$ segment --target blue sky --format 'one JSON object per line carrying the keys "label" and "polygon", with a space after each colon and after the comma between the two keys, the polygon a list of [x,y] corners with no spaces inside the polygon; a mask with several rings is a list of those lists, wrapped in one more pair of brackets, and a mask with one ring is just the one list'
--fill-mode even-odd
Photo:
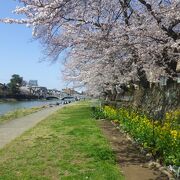
{"label": "blue sky", "polygon": [[[39,60],[43,57],[41,45],[38,41],[32,41],[32,33],[30,28],[28,28],[24,25],[8,24],[4,24],[0,23],[0,83],[7,83],[11,77],[12,74],[18,74],[23,77],[24,80],[38,80],[38,84],[41,86],[45,86],[51,88],[61,89],[65,87],[65,84],[62,79],[61,72],[62,66],[59,62],[52,64],[46,61],[40,63]],[[0,2],[0,18],[9,17],[17,17],[12,14],[12,10],[19,4],[13,0],[4,0]]]}

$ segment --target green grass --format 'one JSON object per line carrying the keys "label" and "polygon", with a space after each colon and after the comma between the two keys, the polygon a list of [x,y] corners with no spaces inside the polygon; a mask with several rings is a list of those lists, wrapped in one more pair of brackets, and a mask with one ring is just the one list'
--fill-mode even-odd
{"label": "green grass", "polygon": [[25,116],[33,113],[43,109],[45,107],[43,106],[39,107],[35,107],[27,109],[20,109],[6,113],[6,114],[0,116],[0,126],[3,122],[4,123],[11,120]]}
{"label": "green grass", "polygon": [[29,180],[29,179],[38,180],[58,179],[67,180],[83,180],[87,179],[96,180],[122,180],[123,178],[115,161],[115,157],[110,146],[98,126],[96,120],[90,117],[90,109],[85,102],[65,107],[38,124],[35,128],[31,129],[1,150],[0,151],[0,180],[14,180],[18,179]]}

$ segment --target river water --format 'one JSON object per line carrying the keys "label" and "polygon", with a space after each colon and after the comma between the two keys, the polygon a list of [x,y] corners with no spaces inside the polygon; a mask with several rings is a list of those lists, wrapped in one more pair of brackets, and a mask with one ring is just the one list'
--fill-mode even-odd
{"label": "river water", "polygon": [[46,105],[51,104],[60,103],[63,101],[59,100],[34,100],[30,101],[24,101],[12,102],[4,103],[0,103],[0,115],[4,114],[10,111],[13,111],[18,109],[27,108],[31,108],[33,107]]}

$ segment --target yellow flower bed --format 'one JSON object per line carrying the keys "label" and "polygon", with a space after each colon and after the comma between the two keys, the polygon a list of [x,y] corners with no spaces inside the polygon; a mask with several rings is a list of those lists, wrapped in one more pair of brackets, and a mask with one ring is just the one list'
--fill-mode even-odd
{"label": "yellow flower bed", "polygon": [[124,109],[126,108],[116,109],[114,108],[109,106],[105,106],[102,110],[104,114],[105,118],[112,120],[117,124],[118,122],[122,127],[125,131],[126,131],[138,142],[145,148],[146,148],[155,156],[160,156],[160,159],[166,164],[173,164],[179,166],[180,164],[180,128],[179,130],[180,123],[179,125],[180,117],[180,110],[177,110],[173,112],[170,112],[166,113],[166,117],[161,123],[157,121],[154,121],[148,118],[144,115],[131,109]]}

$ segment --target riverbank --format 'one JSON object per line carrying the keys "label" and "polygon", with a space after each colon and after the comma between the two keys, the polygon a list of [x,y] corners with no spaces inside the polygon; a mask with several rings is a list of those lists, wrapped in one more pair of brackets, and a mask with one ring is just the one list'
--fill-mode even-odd
{"label": "riverbank", "polygon": [[0,98],[0,105],[1,103],[12,102],[17,102],[18,100],[14,98]]}
{"label": "riverbank", "polygon": [[115,161],[115,157],[109,144],[99,128],[96,120],[91,118],[91,113],[90,109],[86,103],[81,102],[68,105],[64,107],[46,119],[42,121],[35,127],[27,132],[5,147],[4,149],[0,150],[0,179],[77,179],[81,180],[88,179],[104,179],[121,180],[123,178]]}
{"label": "riverbank", "polygon": [[42,98],[41,99],[35,98],[0,98],[0,103],[14,102],[28,101],[41,100],[46,100]]}
{"label": "riverbank", "polygon": [[[41,121],[46,118],[50,115],[62,107],[56,106],[53,107],[48,107],[44,109],[37,111],[39,112],[32,113],[28,115],[24,116],[20,118],[14,119],[5,123],[0,125],[0,149],[2,148],[16,138],[26,131],[33,127]],[[0,178],[1,180],[1,175]]]}
{"label": "riverbank", "polygon": [[30,101],[22,101],[8,102],[0,103],[0,115],[3,115],[7,113],[12,111],[16,111],[18,109],[27,109],[35,107],[47,106],[55,104],[62,104],[62,101],[58,100],[32,100]]}
{"label": "riverbank", "polygon": [[27,109],[20,109],[13,111],[7,113],[3,115],[0,115],[0,125],[7,122],[12,120],[18,118],[34,113],[39,111],[47,107],[45,106],[41,106],[39,107],[35,107]]}
{"label": "riverbank", "polygon": [[[151,167],[147,166],[148,161],[147,157],[140,152],[136,145],[131,142],[123,132],[113,126],[110,121],[92,119],[92,111],[87,102],[82,102],[82,101],[67,105],[58,110],[58,106],[48,108],[50,111],[54,109],[55,113],[48,117],[43,120],[44,112],[40,111],[37,116],[26,117],[20,121],[16,121],[18,124],[13,123],[9,126],[0,127],[0,145],[4,145],[1,136],[2,134],[5,139],[14,133],[18,136],[19,131],[25,131],[25,127],[29,125],[29,121],[34,121],[37,125],[33,128],[27,131],[22,135],[0,150],[0,179],[72,179],[82,180],[86,179],[111,180],[140,180],[138,179],[145,180],[154,179],[165,180],[169,178],[158,170]],[[8,128],[10,133],[6,134]]]}

